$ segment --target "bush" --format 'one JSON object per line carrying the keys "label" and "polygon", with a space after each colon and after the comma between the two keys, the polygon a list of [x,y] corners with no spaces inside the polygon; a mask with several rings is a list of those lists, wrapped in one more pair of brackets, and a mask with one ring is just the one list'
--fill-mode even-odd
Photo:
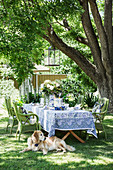
{"label": "bush", "polygon": [[99,97],[98,96],[94,96],[93,93],[86,93],[84,97],[84,102],[88,107],[92,108],[97,101],[98,101]]}
{"label": "bush", "polygon": [[76,81],[76,79],[71,77],[71,76],[65,79],[61,80],[62,90],[62,94],[61,98],[62,97],[64,102],[69,104],[70,107],[72,107],[76,105],[78,98],[79,95],[82,94],[83,94],[83,88],[81,86],[79,81]]}

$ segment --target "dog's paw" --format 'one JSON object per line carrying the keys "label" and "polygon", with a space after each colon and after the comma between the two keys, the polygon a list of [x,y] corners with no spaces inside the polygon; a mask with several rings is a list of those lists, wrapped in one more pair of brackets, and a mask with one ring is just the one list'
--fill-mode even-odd
{"label": "dog's paw", "polygon": [[61,150],[62,149],[57,149],[56,152],[60,152]]}
{"label": "dog's paw", "polygon": [[37,152],[39,150],[32,150],[33,152]]}
{"label": "dog's paw", "polygon": [[66,153],[66,150],[63,150],[63,153]]}
{"label": "dog's paw", "polygon": [[43,155],[45,155],[49,152],[48,151],[47,149],[42,149]]}

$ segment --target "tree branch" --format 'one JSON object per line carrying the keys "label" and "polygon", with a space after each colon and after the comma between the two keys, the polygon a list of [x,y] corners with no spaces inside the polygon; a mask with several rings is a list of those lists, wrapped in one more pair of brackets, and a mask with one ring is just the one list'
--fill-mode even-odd
{"label": "tree branch", "polygon": [[108,69],[109,74],[111,74],[111,71],[110,64],[111,66],[110,62],[109,49],[107,41],[108,43],[108,41],[104,28],[102,24],[102,22],[98,9],[96,2],[96,0],[89,0],[90,5],[91,9],[94,19],[97,29],[97,30],[99,37],[101,45],[102,51],[101,49],[102,54],[101,55],[103,63],[104,66],[107,71]]}
{"label": "tree branch", "polygon": [[64,27],[69,31],[71,30],[71,27],[69,25],[67,20],[66,19],[65,17],[63,20]]}
{"label": "tree branch", "polygon": [[79,0],[81,5],[82,5],[83,8],[85,12],[83,13],[82,18],[82,22],[85,33],[90,45],[90,47],[94,60],[94,62],[97,67],[100,71],[101,72],[105,71],[104,70],[103,65],[101,59],[101,53],[100,48],[98,43],[97,38],[94,31],[90,18],[88,4],[88,0]]}
{"label": "tree branch", "polygon": [[[75,38],[78,42],[79,42],[88,46],[89,46],[89,44],[87,38],[84,38],[80,36]],[[63,22],[64,26],[69,32],[71,29],[71,28],[68,23],[68,22],[64,17]]]}
{"label": "tree branch", "polygon": [[[77,40],[78,42],[86,45],[89,46],[89,42],[88,42],[88,39],[80,36],[75,38],[75,40]],[[71,27],[69,26],[68,21],[66,19],[63,19],[63,24],[61,24],[60,22],[57,21],[56,23],[57,23],[63,27],[66,28],[67,31],[70,31],[71,30]],[[64,25],[63,25],[64,24]]]}
{"label": "tree branch", "polygon": [[6,12],[6,15],[8,13],[4,3],[4,0],[2,0],[2,3],[4,8]]}
{"label": "tree branch", "polygon": [[51,45],[52,43],[52,42],[48,36],[44,35],[43,34],[43,38],[49,42]]}
{"label": "tree branch", "polygon": [[81,37],[80,36],[76,38],[77,41],[88,46],[89,46],[89,43],[87,38]]}
{"label": "tree branch", "polygon": [[100,79],[99,73],[97,71],[96,67],[89,61],[78,51],[74,49],[75,48],[69,46],[62,41],[56,34],[51,26],[50,27],[49,29],[48,27],[48,38],[47,36],[43,37],[48,41],[48,39],[50,43],[50,40],[55,47],[56,47],[69,57],[74,61],[75,61],[80,68],[96,83],[96,81]]}
{"label": "tree branch", "polygon": [[113,51],[113,40],[112,25],[112,0],[105,0],[105,4],[104,17],[104,26],[106,34],[107,34],[109,47],[110,59],[112,59],[113,61],[112,57]]}

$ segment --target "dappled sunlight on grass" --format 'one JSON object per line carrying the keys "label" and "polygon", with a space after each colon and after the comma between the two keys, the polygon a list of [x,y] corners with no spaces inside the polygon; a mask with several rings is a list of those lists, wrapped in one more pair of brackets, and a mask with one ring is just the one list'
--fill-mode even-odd
{"label": "dappled sunlight on grass", "polygon": [[[104,133],[100,133],[100,135],[98,139],[97,139],[92,136],[90,136],[88,141],[87,141],[83,144],[81,143],[71,135],[66,139],[66,143],[75,147],[77,149],[73,152],[67,152],[65,153],[53,151],[49,151],[47,155],[43,156],[42,151],[34,152],[31,151],[23,153],[18,153],[22,150],[27,147],[27,138],[32,135],[31,134],[31,133],[22,134],[21,137],[21,141],[19,142],[17,137],[17,140],[15,136],[16,134],[14,130],[12,134],[9,133],[10,127],[7,133],[5,130],[6,130],[7,120],[7,115],[8,117],[6,110],[4,113],[4,110],[2,115],[0,112],[0,163],[1,169],[34,169],[32,170],[38,169],[49,170],[47,169],[54,170],[65,170],[76,169],[80,170],[87,169],[95,169],[99,170],[108,169],[112,169],[113,165],[113,134],[112,136],[113,128],[113,116],[110,115],[106,116],[105,123],[107,130],[108,135],[108,139],[106,142],[104,138]],[[61,137],[63,135],[59,132]],[[83,139],[85,134],[82,135]]]}
{"label": "dappled sunlight on grass", "polygon": [[81,158],[81,156],[79,154],[67,152],[67,153],[60,152],[54,153],[54,150],[53,152],[49,152],[48,155],[44,156],[43,159],[47,158],[48,162],[51,162],[53,164],[58,164],[59,165],[70,162],[70,161],[73,162],[79,162],[85,159]]}
{"label": "dappled sunlight on grass", "polygon": [[112,116],[110,115],[108,116],[106,116],[104,121],[107,126],[111,128],[113,128],[113,114]]}
{"label": "dappled sunlight on grass", "polygon": [[97,159],[92,160],[98,165],[98,164],[102,165],[100,164],[107,165],[110,163],[113,163],[113,159],[103,156],[98,156]]}

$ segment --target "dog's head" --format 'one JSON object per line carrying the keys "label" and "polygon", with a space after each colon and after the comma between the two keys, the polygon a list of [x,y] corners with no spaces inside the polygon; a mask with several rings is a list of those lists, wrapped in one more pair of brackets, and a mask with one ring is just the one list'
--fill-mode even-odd
{"label": "dog's head", "polygon": [[38,131],[34,131],[34,133],[32,135],[32,139],[34,144],[38,144],[42,141],[44,141],[45,137],[42,131],[36,130]]}

